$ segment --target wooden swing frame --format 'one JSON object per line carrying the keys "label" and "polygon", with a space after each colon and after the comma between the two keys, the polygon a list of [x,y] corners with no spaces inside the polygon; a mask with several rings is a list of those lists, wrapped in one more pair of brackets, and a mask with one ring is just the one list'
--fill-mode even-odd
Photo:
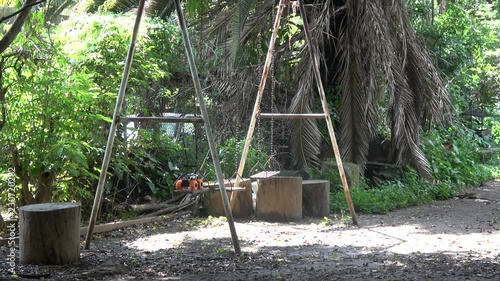
{"label": "wooden swing frame", "polygon": [[[250,145],[252,141],[256,123],[258,118],[294,118],[325,119],[327,126],[340,177],[352,219],[353,225],[358,225],[357,217],[350,193],[348,184],[333,127],[319,68],[319,60],[314,51],[315,45],[312,44],[312,40],[303,1],[299,0],[294,1],[288,0],[280,0],[273,27],[273,30],[268,49],[263,71],[261,78],[255,103],[242,155],[238,169],[236,173],[236,181],[235,186],[239,186],[244,169],[249,150]],[[301,114],[287,114],[261,113],[260,108],[267,79],[271,65],[278,31],[280,25],[284,7],[291,2],[295,5],[298,5],[300,11],[300,15],[303,20],[303,29],[305,36],[307,45],[314,70],[314,75],[322,105],[323,113]],[[235,200],[231,200],[232,205]]]}
{"label": "wooden swing frame", "polygon": [[[110,161],[113,146],[118,124],[122,121],[134,121],[130,117],[120,118],[120,114],[122,108],[135,49],[135,45],[145,5],[145,0],[140,0],[137,11],[137,14],[123,72],[121,83],[117,98],[112,121],[109,133],[100,175],[90,219],[85,240],[85,249],[89,249],[98,213],[101,205],[105,182]],[[215,170],[220,191],[231,235],[235,253],[240,254],[241,252],[230,204],[224,183],[224,179],[213,136],[207,109],[203,95],[197,68],[195,62],[190,39],[187,29],[183,10],[181,5],[180,0],[174,0],[177,13],[179,26],[182,34],[186,53],[202,117],[202,121],[205,125],[206,135]],[[155,118],[155,120],[161,122],[166,120],[163,118]],[[201,122],[200,120],[184,120],[184,122],[192,121]]]}

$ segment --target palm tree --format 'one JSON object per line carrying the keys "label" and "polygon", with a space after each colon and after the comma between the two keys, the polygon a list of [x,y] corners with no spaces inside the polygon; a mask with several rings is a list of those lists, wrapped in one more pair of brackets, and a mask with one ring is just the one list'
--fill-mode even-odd
{"label": "palm tree", "polygon": [[[419,146],[419,131],[445,119],[450,107],[450,99],[437,71],[425,49],[420,46],[409,20],[404,0],[300,0],[305,2],[316,50],[321,59],[324,85],[329,91],[329,98],[340,101],[334,112],[338,124],[337,129],[344,161],[358,163],[363,167],[366,162],[370,141],[383,126],[389,129],[391,141],[391,159],[393,163],[413,165],[422,175],[430,175],[429,164]],[[207,75],[207,84],[223,93],[222,102],[232,105],[223,107],[223,120],[237,124],[248,124],[248,116],[253,104],[262,67],[266,40],[269,35],[276,2],[264,0],[216,1],[189,0],[185,3],[196,16],[200,34],[216,47],[206,44],[207,48],[199,52],[208,57],[224,57],[218,60],[225,68]],[[311,112],[315,107],[313,69],[305,48],[301,43],[303,32],[289,33],[287,38],[278,44],[274,61],[276,75],[268,83],[278,83],[277,96],[268,102],[277,110],[298,113]],[[321,134],[317,123],[312,120],[295,120],[289,123],[291,149],[295,166],[299,168],[317,164],[320,150]],[[148,4],[148,15],[168,18],[173,11],[173,1],[152,0]],[[133,8],[138,0],[121,0],[108,3],[107,9],[118,12],[126,12]],[[87,0],[85,6],[89,10],[96,9],[107,1],[99,0]],[[293,22],[293,12],[289,8],[281,29],[286,30]],[[290,65],[297,66],[293,70]]]}
{"label": "palm tree", "polygon": [[[390,129],[392,143],[391,150],[391,159],[393,163],[413,165],[422,175],[430,175],[429,163],[419,146],[419,131],[445,119],[451,104],[450,99],[437,71],[425,49],[420,46],[407,14],[404,0],[389,1],[379,0],[301,0],[305,2],[312,33],[322,64],[324,87],[331,89],[330,97],[339,99],[340,103],[337,109],[341,150],[344,160],[365,166],[370,141],[384,125]],[[271,21],[263,20],[273,13],[274,4],[269,1],[257,1],[247,0],[236,3],[213,16],[213,34],[218,34],[231,31],[230,42],[237,41],[240,47],[261,35],[262,30],[268,30],[269,26],[261,26]],[[286,47],[289,42],[300,42],[304,37],[302,32],[293,35],[289,40],[276,47],[276,63],[289,63],[293,61],[301,61],[292,77],[293,87],[296,92],[288,106],[288,111],[292,113],[305,113],[310,112],[316,98],[312,66],[304,45],[299,53]],[[317,163],[318,159],[320,132],[316,123],[310,120],[291,121],[291,148],[298,168]],[[242,72],[232,70],[237,74],[230,77],[225,73],[224,79],[232,78],[239,83],[233,85],[229,82],[221,83],[226,94],[234,100],[245,100],[249,94],[241,89]],[[246,81],[254,81],[256,76],[248,75]],[[237,62],[231,64],[242,68]],[[259,64],[253,70],[259,70]],[[217,23],[226,22],[225,26]],[[235,50],[232,46],[233,59]],[[223,20],[230,17],[231,21]]]}

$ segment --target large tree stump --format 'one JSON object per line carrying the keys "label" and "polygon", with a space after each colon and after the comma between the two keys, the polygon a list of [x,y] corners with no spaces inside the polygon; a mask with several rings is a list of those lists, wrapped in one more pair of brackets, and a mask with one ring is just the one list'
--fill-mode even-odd
{"label": "large tree stump", "polygon": [[271,177],[257,180],[256,217],[268,221],[297,221],[302,219],[302,177]]}
{"label": "large tree stump", "polygon": [[81,208],[79,203],[44,203],[24,206],[19,209],[19,219],[20,227],[19,231],[20,259],[20,264],[43,264],[50,265],[65,264],[79,260],[80,248],[80,212]]}
{"label": "large tree stump", "polygon": [[[234,187],[234,191],[231,191],[232,185],[236,181],[235,180],[225,180],[225,186],[227,190],[228,198],[231,198],[233,192],[235,193],[236,197],[233,197],[233,200],[236,200],[233,205],[232,213],[233,217],[238,218],[243,218],[252,215],[254,211],[253,208],[252,194],[251,183],[250,179],[242,179],[240,183],[240,187]],[[218,184],[208,186],[213,187],[207,192],[202,195],[205,196],[205,206],[207,210],[207,214],[214,217],[225,216],[225,212],[220,192],[218,188]]]}
{"label": "large tree stump", "polygon": [[[360,184],[360,166],[354,163],[347,162],[343,162],[344,171],[345,173],[349,188],[353,189],[359,186]],[[338,175],[338,166],[334,159],[330,160],[332,161],[326,161],[322,163],[323,171],[324,172],[332,172]],[[339,179],[340,181],[340,177],[339,175]]]}
{"label": "large tree stump", "polygon": [[303,203],[302,207],[304,216],[313,217],[324,217],[329,215],[329,202],[330,204],[329,196],[330,182],[327,180],[305,180],[302,182],[303,194]]}

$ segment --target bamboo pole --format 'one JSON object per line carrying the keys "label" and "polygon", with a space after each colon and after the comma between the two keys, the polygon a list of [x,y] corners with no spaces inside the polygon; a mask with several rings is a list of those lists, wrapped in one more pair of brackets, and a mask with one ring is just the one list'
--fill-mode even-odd
{"label": "bamboo pole", "polygon": [[[238,187],[239,186],[244,169],[249,150],[250,144],[252,140],[257,118],[258,118],[260,110],[260,105],[265,87],[268,75],[272,60],[274,49],[275,44],[280,23],[286,0],[280,0],[275,20],[273,27],[273,32],[271,37],[265,62],[263,71],[260,82],[258,92],[253,111],[244,147],[236,176],[235,186]],[[232,203],[235,201],[233,197],[231,201]]]}
{"label": "bamboo pole", "polygon": [[212,134],[210,122],[204,99],[196,65],[194,59],[191,42],[188,33],[182,8],[179,0],[175,0],[175,2],[179,23],[182,33],[187,56],[195,89],[198,99],[200,109],[205,125],[205,129],[208,143],[216,173],[221,195],[232,238],[234,249],[237,254],[241,254],[241,251],[235,228],[231,209],[228,197],[224,183],[224,179],[215,144]]}
{"label": "bamboo pole", "polygon": [[284,113],[286,114],[276,113],[262,113],[258,116],[262,119],[268,118],[269,119],[297,119],[323,119],[325,118],[325,114],[321,113],[299,114],[292,114]]}
{"label": "bamboo pole", "polygon": [[326,122],[331,140],[334,153],[342,183],[345,195],[349,208],[352,219],[354,225],[358,225],[357,218],[352,200],[349,189],[343,165],[333,127],[328,106],[319,68],[319,61],[317,56],[314,50],[316,46],[312,44],[312,40],[303,1],[299,1],[299,8],[300,12],[303,22],[304,31],[311,59],[313,63],[315,79],[317,85],[321,100]]}
{"label": "bamboo pole", "polygon": [[120,114],[124,99],[134,53],[135,49],[135,45],[144,8],[145,0],[140,0],[135,23],[129,48],[124,68],[120,87],[117,98],[112,122],[109,133],[105,152],[98,184],[95,196],[85,242],[85,249],[89,249],[94,227],[95,225],[101,202],[106,178],[112,151],[114,141]]}
{"label": "bamboo pole", "polygon": [[120,118],[120,122],[145,122],[164,123],[202,123],[204,122],[202,118],[198,117],[162,117],[158,116],[156,117],[122,117]]}

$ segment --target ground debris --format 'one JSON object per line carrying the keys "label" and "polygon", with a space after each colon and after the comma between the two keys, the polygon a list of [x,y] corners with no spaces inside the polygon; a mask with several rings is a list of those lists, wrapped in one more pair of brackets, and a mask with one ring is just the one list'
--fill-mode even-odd
{"label": "ground debris", "polygon": [[[173,219],[136,226],[95,235],[90,250],[82,250],[80,261],[71,264],[58,266],[16,265],[16,278],[8,272],[9,266],[4,260],[0,260],[0,280],[28,280],[27,277],[49,280],[288,280],[406,280],[500,280],[500,231],[498,223],[500,219],[500,209],[494,205],[472,200],[455,200],[434,202],[428,205],[399,210],[386,215],[360,215],[362,228],[353,227],[342,220],[331,216],[331,223],[325,225],[322,219],[305,219],[302,223],[280,224],[249,220],[235,222],[243,253],[239,255],[234,253],[226,221],[219,218],[194,218],[186,213]],[[494,182],[473,191],[479,197],[500,201],[500,183]],[[5,246],[0,248],[0,254],[6,256],[9,250]]]}

